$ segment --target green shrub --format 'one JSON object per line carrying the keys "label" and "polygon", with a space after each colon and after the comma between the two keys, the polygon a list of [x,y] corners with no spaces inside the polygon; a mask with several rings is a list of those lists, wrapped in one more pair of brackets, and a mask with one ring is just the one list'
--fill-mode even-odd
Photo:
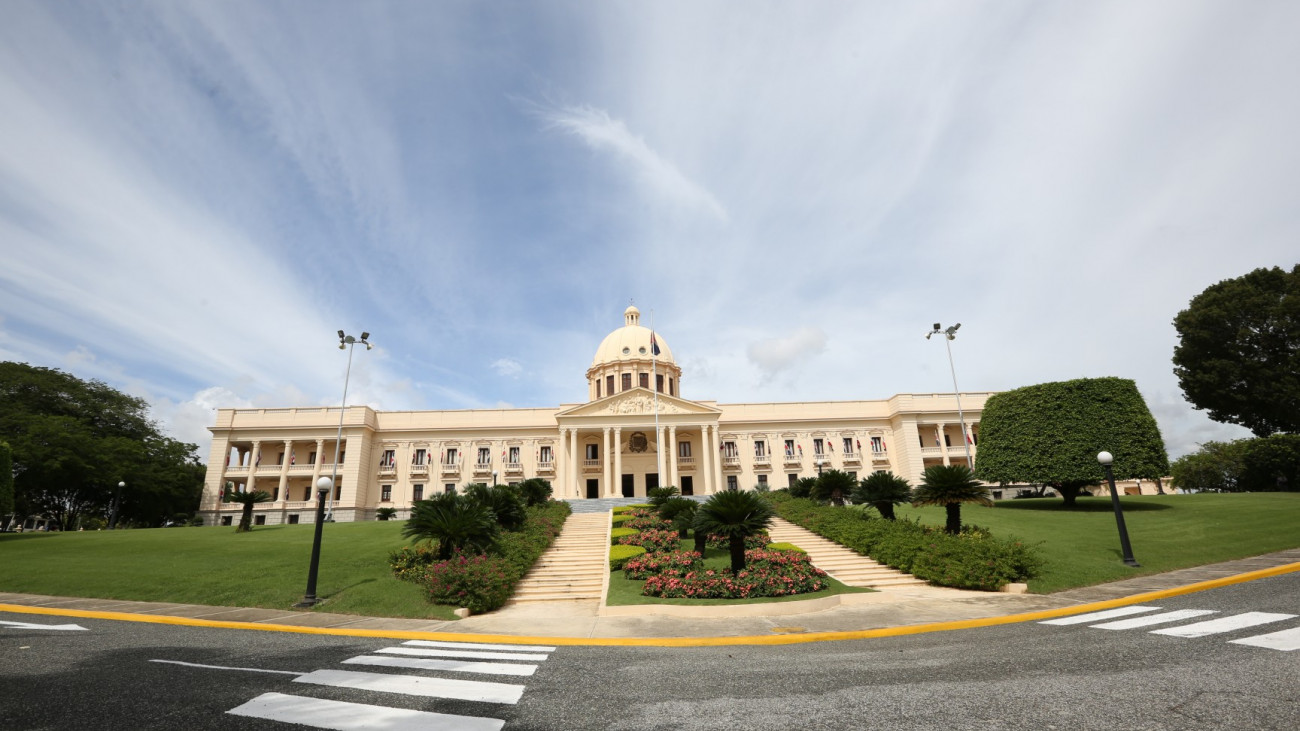
{"label": "green shrub", "polygon": [[634,519],[634,516],[625,513],[623,514],[616,514],[611,516],[611,522],[614,527],[619,527],[626,522]]}
{"label": "green shrub", "polygon": [[620,538],[631,536],[638,534],[640,531],[630,528],[620,527],[616,527],[611,530],[611,544],[618,544]]}
{"label": "green shrub", "polygon": [[912,573],[918,577],[945,586],[972,590],[995,591],[1002,586],[1038,572],[1041,566],[1035,554],[1022,544],[1016,542],[1010,546],[995,539],[965,537],[952,540],[934,533],[935,540],[926,544],[914,561]]}
{"label": "green shrub", "polygon": [[389,552],[388,562],[393,575],[400,580],[407,581],[418,581],[426,568],[437,560],[438,552],[436,543],[426,543],[413,546],[406,546]]}
{"label": "green shrub", "polygon": [[640,509],[644,509],[654,507],[646,502],[642,504],[634,504],[622,506],[617,506],[612,509],[613,514],[619,514],[628,513]]}
{"label": "green shrub", "polygon": [[650,505],[656,508],[660,507],[665,501],[680,494],[679,488],[672,486],[664,486],[662,487],[652,488],[648,493],[648,501]]}
{"label": "green shrub", "polygon": [[806,553],[803,549],[791,543],[785,542],[779,542],[777,543],[771,543],[766,545],[766,550],[773,551],[792,551],[802,553]]}
{"label": "green shrub", "polygon": [[451,560],[437,562],[427,567],[420,580],[433,603],[457,607],[465,607],[476,613],[484,613],[500,607],[508,600],[514,583],[511,578],[509,562],[501,558],[475,554],[457,553]]}
{"label": "green shrub", "polygon": [[626,564],[629,560],[646,553],[646,549],[640,546],[624,545],[616,545],[610,547],[609,556],[609,565],[610,571],[616,571],[624,568]]}

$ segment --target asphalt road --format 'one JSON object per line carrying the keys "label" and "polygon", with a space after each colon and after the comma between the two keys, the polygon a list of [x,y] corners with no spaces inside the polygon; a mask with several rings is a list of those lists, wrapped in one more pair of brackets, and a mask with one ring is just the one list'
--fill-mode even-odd
{"label": "asphalt road", "polygon": [[[535,674],[519,677],[353,665],[344,660],[412,651],[400,641],[199,628],[0,613],[0,621],[51,625],[76,623],[88,632],[29,629],[0,625],[0,729],[64,729],[293,728],[289,724],[228,713],[258,698],[301,698],[308,703],[342,701],[363,709],[405,709],[466,717],[433,724],[426,716],[418,728],[473,728],[474,719],[497,719],[510,729],[1282,729],[1300,729],[1300,652],[1236,644],[1232,641],[1300,627],[1300,617],[1282,618],[1262,625],[1196,638],[1151,632],[1249,612],[1300,615],[1300,573],[1149,603],[1157,608],[1124,619],[1184,610],[1214,612],[1146,627],[1108,630],[1089,626],[1101,621],[1069,625],[1029,623],[892,638],[779,646],[702,648],[566,647],[536,654]],[[519,688],[518,703],[414,696],[331,684],[337,674],[355,672],[433,676]],[[348,706],[328,706],[323,723],[345,724]]]}

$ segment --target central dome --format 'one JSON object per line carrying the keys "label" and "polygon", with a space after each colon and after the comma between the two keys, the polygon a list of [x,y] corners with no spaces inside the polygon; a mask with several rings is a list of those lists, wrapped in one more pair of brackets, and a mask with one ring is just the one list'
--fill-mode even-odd
{"label": "central dome", "polygon": [[[598,348],[592,362],[592,368],[617,362],[650,360],[652,356],[651,330],[639,325],[640,311],[634,306],[630,306],[624,311],[625,325],[606,336]],[[660,333],[655,332],[653,335],[659,349],[659,355],[655,358],[660,364],[669,363],[676,364],[671,351]]]}

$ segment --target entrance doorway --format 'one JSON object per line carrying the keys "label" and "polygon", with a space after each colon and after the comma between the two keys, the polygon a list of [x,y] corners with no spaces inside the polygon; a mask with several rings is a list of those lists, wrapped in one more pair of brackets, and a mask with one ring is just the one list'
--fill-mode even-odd
{"label": "entrance doorway", "polygon": [[693,484],[693,476],[681,476],[681,486],[680,484],[681,495],[686,496],[694,495]]}
{"label": "entrance doorway", "polygon": [[621,476],[621,491],[623,497],[634,497],[635,492],[634,481],[634,475],[630,474],[625,474]]}
{"label": "entrance doorway", "polygon": [[599,497],[599,480],[590,478],[586,480],[586,498],[591,499],[595,499]]}
{"label": "entrance doorway", "polygon": [[645,476],[646,490],[646,494],[649,495],[649,491],[659,487],[659,477],[658,473],[647,473]]}

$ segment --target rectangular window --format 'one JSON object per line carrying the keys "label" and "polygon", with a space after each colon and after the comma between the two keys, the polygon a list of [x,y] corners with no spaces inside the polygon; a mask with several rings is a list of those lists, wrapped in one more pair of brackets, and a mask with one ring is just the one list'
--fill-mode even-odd
{"label": "rectangular window", "polygon": [[755,457],[762,458],[767,456],[765,441],[759,440],[754,442],[755,453]]}
{"label": "rectangular window", "polygon": [[280,466],[284,464],[284,459],[285,455],[284,451],[277,454],[276,466]]}
{"label": "rectangular window", "polygon": [[413,464],[418,465],[425,465],[426,463],[427,454],[426,449],[421,448],[416,450],[413,459]]}
{"label": "rectangular window", "polygon": [[606,395],[614,395],[614,376],[609,374],[606,378]]}
{"label": "rectangular window", "polygon": [[727,489],[730,491],[734,491],[738,490],[738,481],[736,475],[727,475]]}
{"label": "rectangular window", "polygon": [[853,454],[855,450],[854,447],[854,439],[846,437],[842,439],[843,443],[843,452],[846,454]]}
{"label": "rectangular window", "polygon": [[586,460],[595,460],[599,459],[599,445],[595,444],[587,444],[585,447]]}
{"label": "rectangular window", "polygon": [[478,452],[477,463],[482,465],[491,463],[490,447],[479,447]]}
{"label": "rectangular window", "polygon": [[596,389],[596,394],[595,392],[596,399],[601,399],[601,383],[598,378],[595,383]]}
{"label": "rectangular window", "polygon": [[768,485],[768,474],[759,474],[757,477],[759,486],[764,489],[766,489]]}
{"label": "rectangular window", "polygon": [[784,451],[786,457],[791,457],[795,456],[795,443],[793,439],[784,440]]}
{"label": "rectangular window", "polygon": [[444,463],[448,465],[453,465],[457,464],[458,452],[458,448],[450,448],[445,451],[444,459]]}
{"label": "rectangular window", "polygon": [[857,480],[857,472],[855,471],[850,471],[849,474],[851,478],[855,481]]}
{"label": "rectangular window", "polygon": [[342,479],[341,477],[335,487],[335,493],[333,498],[335,502],[341,501],[342,483]]}
{"label": "rectangular window", "polygon": [[299,514],[289,514],[287,520],[288,518],[288,524],[294,525],[299,524]]}
{"label": "rectangular window", "polygon": [[951,447],[951,442],[950,435],[944,432],[943,438],[944,446]]}
{"label": "rectangular window", "polygon": [[692,456],[691,451],[691,443],[688,441],[679,441],[679,457],[688,458]]}
{"label": "rectangular window", "polygon": [[622,391],[626,391],[631,389],[632,385],[632,377],[630,373],[622,373],[621,376],[621,381]]}
{"label": "rectangular window", "polygon": [[316,459],[317,453],[314,451],[310,452],[309,451],[308,462],[306,462],[310,465],[316,464]]}
{"label": "rectangular window", "polygon": [[412,501],[419,501],[423,499],[424,484],[414,484],[412,488]]}
{"label": "rectangular window", "polygon": [[226,515],[227,516],[222,516],[221,521],[221,526],[228,526],[232,525],[232,516]]}
{"label": "rectangular window", "polygon": [[272,495],[272,501],[278,501],[279,497],[279,490],[278,486],[273,488]]}
{"label": "rectangular window", "polygon": [[339,451],[339,456],[338,463],[343,464],[345,460],[346,454],[346,450]]}
{"label": "rectangular window", "polygon": [[639,386],[642,388],[649,388],[649,373],[639,373]]}
{"label": "rectangular window", "polygon": [[253,521],[255,525],[265,525],[266,521],[266,517],[263,513],[263,515],[255,515]]}
{"label": "rectangular window", "polygon": [[381,487],[381,502],[391,502],[392,484],[382,484]]}
{"label": "rectangular window", "polygon": [[543,463],[549,463],[553,461],[552,451],[552,447],[548,445],[540,447],[540,461]]}
{"label": "rectangular window", "polygon": [[870,438],[872,451],[878,453],[885,451],[884,448],[884,444],[882,438],[878,436],[875,436]]}
{"label": "rectangular window", "polygon": [[520,460],[520,448],[516,446],[511,446],[509,450],[508,462],[512,464],[517,464]]}
{"label": "rectangular window", "polygon": [[796,473],[788,473],[787,478],[788,476],[788,486],[793,487],[797,479]]}
{"label": "rectangular window", "polygon": [[722,444],[723,456],[727,458],[734,458],[738,456],[735,441],[727,441]]}
{"label": "rectangular window", "polygon": [[656,374],[656,388],[657,392],[662,393],[664,392],[664,376],[661,374]]}
{"label": "rectangular window", "polygon": [[669,395],[675,395],[674,390],[674,379],[671,377],[669,377]]}
{"label": "rectangular window", "polygon": [[814,451],[815,455],[820,456],[824,455],[824,443],[823,439],[819,438],[815,438],[813,441]]}
{"label": "rectangular window", "polygon": [[395,450],[385,450],[383,453],[380,464],[381,468],[390,469],[394,466],[395,458]]}
{"label": "rectangular window", "polygon": [[444,483],[444,493],[455,493],[456,487],[454,483]]}

